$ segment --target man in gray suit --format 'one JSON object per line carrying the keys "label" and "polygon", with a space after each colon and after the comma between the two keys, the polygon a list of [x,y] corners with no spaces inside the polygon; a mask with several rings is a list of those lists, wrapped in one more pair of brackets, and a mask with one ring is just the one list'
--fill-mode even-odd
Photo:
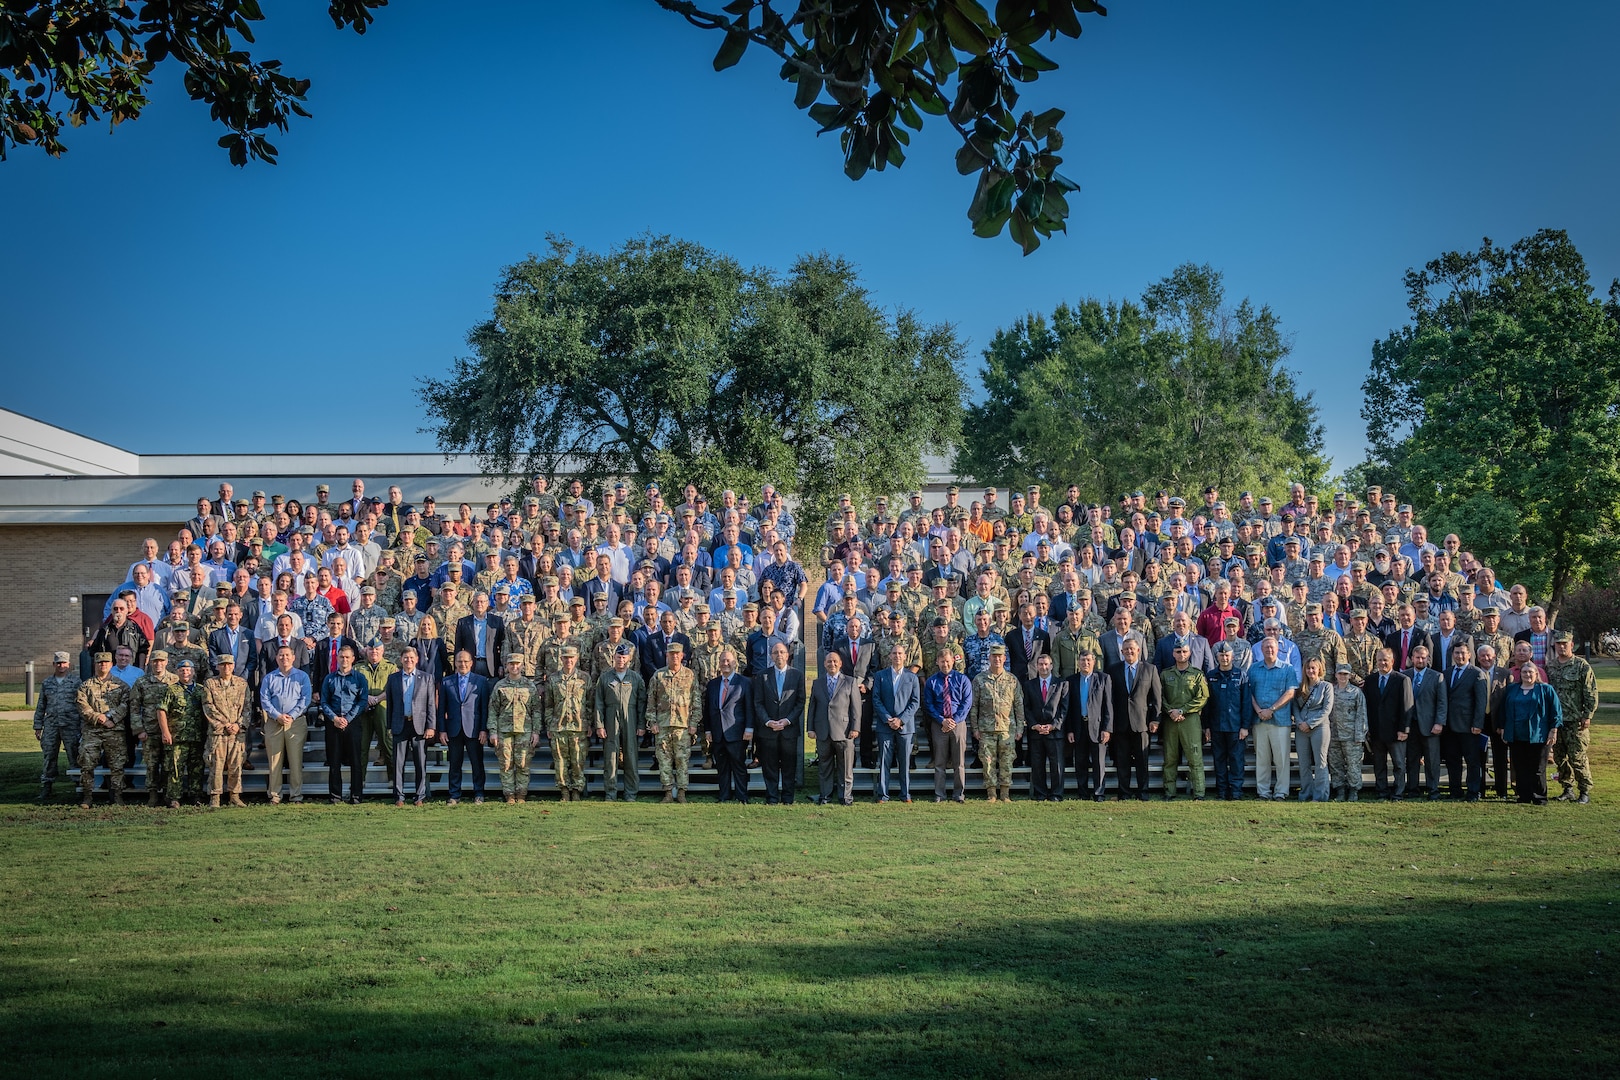
{"label": "man in gray suit", "polygon": [[1415,793],[1419,785],[1420,762],[1424,764],[1427,786],[1427,799],[1438,800],[1443,735],[1447,719],[1447,690],[1444,675],[1429,669],[1429,646],[1422,644],[1411,647],[1412,666],[1406,672],[1411,683],[1414,717],[1407,752],[1407,792]]}
{"label": "man in gray suit", "polygon": [[[1458,635],[1452,647],[1450,666],[1444,674],[1447,701],[1446,726],[1442,734],[1442,752],[1448,773],[1451,798],[1474,802],[1481,798],[1483,787],[1483,757],[1479,737],[1484,731],[1490,688],[1486,674],[1471,663],[1472,649],[1467,640]],[[1466,784],[1462,767],[1466,761]]]}
{"label": "man in gray suit", "polygon": [[1115,611],[1112,622],[1112,628],[1099,636],[1099,643],[1104,653],[1103,662],[1103,670],[1110,671],[1122,661],[1122,645],[1127,639],[1136,641],[1142,654],[1147,654],[1147,643],[1141,631],[1132,628],[1132,615],[1122,608]]}
{"label": "man in gray suit", "polygon": [[1072,676],[1068,694],[1069,716],[1066,725],[1067,741],[1074,746],[1074,758],[1078,792],[1082,799],[1089,793],[1096,802],[1104,801],[1107,748],[1113,732],[1112,680],[1104,673],[1097,671],[1095,654],[1087,650],[1078,655],[1079,670]]}
{"label": "man in gray suit", "polygon": [[810,702],[811,729],[817,742],[817,757],[821,793],[817,803],[826,804],[835,799],[844,806],[853,805],[853,776],[855,743],[860,731],[861,701],[857,680],[843,674],[843,652],[829,651],[825,658],[825,672],[811,687]]}
{"label": "man in gray suit", "polygon": [[917,676],[906,667],[907,653],[904,644],[896,644],[890,649],[889,664],[874,676],[873,693],[873,725],[876,730],[879,756],[876,786],[876,802],[889,802],[889,771],[892,762],[899,770],[899,798],[908,804],[912,801],[909,782],[910,762],[921,698],[921,686]]}

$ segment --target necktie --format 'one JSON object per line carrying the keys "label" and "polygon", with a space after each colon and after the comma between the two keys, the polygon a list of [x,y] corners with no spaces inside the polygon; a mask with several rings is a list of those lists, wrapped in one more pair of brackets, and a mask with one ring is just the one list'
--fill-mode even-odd
{"label": "necktie", "polygon": [[337,639],[333,639],[330,649],[330,666],[333,670],[336,668],[338,649]]}
{"label": "necktie", "polygon": [[950,681],[949,676],[942,676],[942,699],[943,703],[942,712],[943,719],[951,719],[953,716],[953,707],[950,695]]}
{"label": "necktie", "polygon": [[1402,653],[1401,658],[1403,666],[1405,666],[1410,646],[1410,639],[1411,635],[1410,630],[1403,631],[1402,644]]}
{"label": "necktie", "polygon": [[850,648],[851,670],[855,671],[856,662],[858,657],[859,643],[856,641],[851,641]]}
{"label": "necktie", "polygon": [[1387,687],[1387,675],[1385,675],[1380,677],[1379,685],[1381,693],[1385,691]]}
{"label": "necktie", "polygon": [[783,695],[784,691],[785,671],[779,669],[776,674],[776,687],[779,700]]}
{"label": "necktie", "polygon": [[1125,680],[1127,691],[1127,697],[1133,693],[1134,683],[1134,665],[1127,665],[1125,671]]}
{"label": "necktie", "polygon": [[1043,679],[1041,683],[1041,696],[1044,704],[1048,698],[1049,685],[1047,680]]}
{"label": "necktie", "polygon": [[469,680],[467,676],[461,675],[458,681],[460,695],[463,700],[468,696],[469,684]]}
{"label": "necktie", "polygon": [[1451,683],[1451,687],[1454,688],[1457,680],[1460,676],[1462,669],[1461,667],[1454,667]]}

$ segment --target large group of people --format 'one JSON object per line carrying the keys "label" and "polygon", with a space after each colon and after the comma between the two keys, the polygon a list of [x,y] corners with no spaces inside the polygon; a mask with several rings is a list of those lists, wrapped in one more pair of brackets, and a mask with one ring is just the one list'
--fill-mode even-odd
{"label": "large group of people", "polygon": [[874,800],[911,802],[914,765],[932,765],[935,801],[965,801],[971,759],[990,802],[1010,801],[1020,765],[1033,800],[1149,798],[1150,748],[1161,749],[1161,797],[1207,797],[1206,752],[1216,799],[1242,799],[1251,751],[1258,799],[1442,798],[1546,803],[1549,761],[1567,801],[1589,802],[1588,730],[1598,702],[1592,669],[1521,585],[1505,586],[1451,534],[1437,544],[1392,493],[1370,488],[1363,503],[1341,491],[1327,505],[1296,483],[1281,506],[1245,491],[1230,505],[1210,486],[1194,504],[1169,491],[1122,493],[1114,505],[1083,501],[1075,485],[1054,509],[1034,486],[1001,506],[994,486],[965,506],[955,486],[932,508],[914,491],[895,512],[884,497],[862,512],[847,495],[827,520],[799,521],[769,484],[757,500],[725,490],[714,503],[690,484],[672,506],[656,485],[609,484],[594,501],[577,478],[558,496],[539,475],[500,503],[441,512],[430,495],[411,504],[397,486],[376,497],[359,478],[341,502],[322,484],[309,502],[221,485],[167,541],[148,539],[77,656],[62,650],[41,689],[34,725],[44,756],[39,801],[50,800],[62,748],[78,766],[80,805],[92,806],[99,766],[117,804],[138,752],[150,805],[242,805],[242,772],[266,769],[269,802],[303,802],[303,748],[315,732],[323,739],[331,803],[360,803],[371,764],[388,770],[395,805],[428,801],[427,755],[447,755],[449,804],[486,799],[486,747],[493,752],[504,802],[526,802],[541,740],[548,743],[559,798],[581,800],[594,773],[608,800],[640,796],[639,751],[653,749],[664,802],[685,802],[693,754],[717,775],[719,799],[747,802],[756,767],[769,804],[794,804],[813,740],[821,804],[854,803],[856,768],[872,770]]}

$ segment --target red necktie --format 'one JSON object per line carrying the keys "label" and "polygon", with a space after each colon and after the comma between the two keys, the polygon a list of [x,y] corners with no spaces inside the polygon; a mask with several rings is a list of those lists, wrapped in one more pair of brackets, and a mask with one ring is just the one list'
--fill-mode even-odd
{"label": "red necktie", "polygon": [[1403,631],[1401,663],[1404,668],[1407,664],[1407,656],[1410,646],[1410,630]]}
{"label": "red necktie", "polygon": [[858,642],[852,642],[851,647],[851,670],[854,671],[858,655]]}
{"label": "red necktie", "polygon": [[1042,700],[1044,704],[1047,700],[1048,696],[1048,690],[1049,686],[1047,681],[1043,679],[1041,686]]}
{"label": "red necktie", "polygon": [[338,650],[336,639],[333,640],[331,647],[331,655],[330,664],[331,668],[335,670],[336,664],[336,658]]}

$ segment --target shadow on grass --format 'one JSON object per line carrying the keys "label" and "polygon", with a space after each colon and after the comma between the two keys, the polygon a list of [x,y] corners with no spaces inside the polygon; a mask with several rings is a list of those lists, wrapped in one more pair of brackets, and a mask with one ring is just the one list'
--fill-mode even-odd
{"label": "shadow on grass", "polygon": [[464,935],[328,965],[319,936],[287,939],[285,957],[265,966],[261,949],[193,952],[108,968],[36,965],[13,953],[2,966],[5,1043],[13,1076],[119,1075],[743,1077],[925,1076],[1494,1077],[1533,1075],[1526,1059],[1578,1075],[1615,1075],[1620,1053],[1613,1017],[1614,876],[1600,872],[1591,888],[1561,879],[1546,899],[1435,904],[1390,895],[1386,901],[1241,906],[1239,918],[1200,918],[1194,901],[1124,919],[1047,919],[1035,895],[1003,912],[967,913],[945,897],[922,905],[903,897],[871,897],[872,905],[903,904],[918,917],[901,933],[808,939],[790,924],[772,931],[769,911],[737,911],[747,937],[693,933],[691,945],[649,949],[590,945],[558,962],[523,927],[480,918]]}

